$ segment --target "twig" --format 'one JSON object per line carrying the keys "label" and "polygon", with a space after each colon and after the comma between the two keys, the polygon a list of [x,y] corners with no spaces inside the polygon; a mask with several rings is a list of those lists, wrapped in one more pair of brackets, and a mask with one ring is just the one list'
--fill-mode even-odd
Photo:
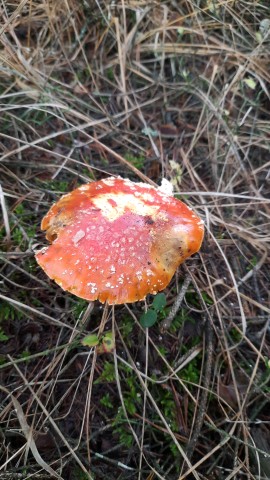
{"label": "twig", "polygon": [[197,416],[195,427],[192,436],[188,445],[186,453],[189,460],[191,459],[199,437],[203,424],[206,411],[211,375],[213,359],[213,337],[212,318],[210,313],[198,287],[194,281],[194,286],[196,290],[202,305],[207,314],[207,318],[205,318],[205,332],[206,354],[206,363],[205,368],[204,383],[200,399]]}
{"label": "twig", "polygon": [[207,356],[206,361],[205,370],[204,383],[200,399],[197,417],[194,430],[190,441],[187,447],[186,453],[188,458],[191,459],[199,437],[202,427],[204,421],[204,417],[206,412],[208,396],[211,377],[212,366],[213,354],[213,329],[208,319],[206,322],[206,328],[205,335]]}
{"label": "twig", "polygon": [[168,316],[161,323],[161,331],[165,331],[169,329],[180,307],[188,288],[191,282],[191,274],[196,266],[192,266],[194,267],[191,267],[191,273],[187,272],[183,283],[180,292],[179,292],[170,312]]}

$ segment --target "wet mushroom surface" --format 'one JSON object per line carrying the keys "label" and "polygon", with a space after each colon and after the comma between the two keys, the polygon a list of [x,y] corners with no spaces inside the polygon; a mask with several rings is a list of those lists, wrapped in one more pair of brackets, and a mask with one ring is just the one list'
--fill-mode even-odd
{"label": "wet mushroom surface", "polygon": [[148,293],[154,294],[166,287],[170,281],[178,266],[188,257],[198,251],[202,243],[204,231],[203,222],[189,207],[182,202],[156,188],[144,183],[135,183],[127,179],[109,177],[109,178],[84,185],[65,195],[53,205],[42,221],[41,228],[46,231],[46,238],[51,244],[36,253],[36,260],[49,277],[66,290],[84,299],[119,304],[143,300]]}

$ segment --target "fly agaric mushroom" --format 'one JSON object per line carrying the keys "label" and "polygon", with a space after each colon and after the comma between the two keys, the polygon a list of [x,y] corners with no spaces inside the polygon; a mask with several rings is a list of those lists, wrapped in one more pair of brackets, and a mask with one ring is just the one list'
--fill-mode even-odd
{"label": "fly agaric mushroom", "polygon": [[41,229],[46,231],[46,238],[52,244],[39,251],[36,255],[36,260],[49,277],[66,290],[82,298],[92,301],[98,299],[102,303],[106,301],[110,304],[120,304],[143,300],[148,293],[155,294],[167,286],[177,268],[185,259],[199,250],[203,239],[204,232],[203,221],[198,218],[188,206],[159,189],[144,183],[135,183],[127,179],[109,177],[109,178],[86,184],[63,196],[51,208],[42,221]]}

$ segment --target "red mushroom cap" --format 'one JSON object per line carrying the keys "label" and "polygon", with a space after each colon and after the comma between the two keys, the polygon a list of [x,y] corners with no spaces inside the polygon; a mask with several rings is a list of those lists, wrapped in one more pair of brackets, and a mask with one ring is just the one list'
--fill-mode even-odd
{"label": "red mushroom cap", "polygon": [[177,268],[185,259],[199,250],[203,239],[204,231],[203,222],[182,202],[156,188],[144,183],[134,183],[127,179],[110,177],[106,179],[84,185],[64,196],[53,205],[42,221],[41,228],[46,231],[46,237],[51,245],[44,248],[36,254],[36,260],[50,278],[54,280],[64,289],[84,299],[119,304],[143,300],[148,293],[154,294],[166,288]]}

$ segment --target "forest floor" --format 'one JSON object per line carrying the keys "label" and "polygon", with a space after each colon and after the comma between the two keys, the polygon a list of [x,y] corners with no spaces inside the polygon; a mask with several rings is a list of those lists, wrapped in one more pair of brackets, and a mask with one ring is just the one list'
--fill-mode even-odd
{"label": "forest floor", "polygon": [[[0,222],[0,479],[116,480],[270,479],[270,312],[269,291],[270,249],[270,9],[269,0],[190,0],[174,1],[26,0],[0,3],[0,186],[1,217]],[[159,185],[164,177],[174,184],[174,192],[204,220],[206,232],[202,250],[182,265],[161,297],[148,296],[146,301],[112,307],[79,299],[50,281],[35,261],[34,251],[47,244],[39,222],[60,195],[90,181],[102,179],[113,174]],[[98,337],[100,348],[81,344],[86,335],[98,336],[100,323],[112,338],[110,352],[102,352],[102,337]],[[155,302],[161,302],[156,323],[150,328],[144,328],[140,321],[145,310]],[[188,287],[171,325],[163,326],[183,285]]]}

